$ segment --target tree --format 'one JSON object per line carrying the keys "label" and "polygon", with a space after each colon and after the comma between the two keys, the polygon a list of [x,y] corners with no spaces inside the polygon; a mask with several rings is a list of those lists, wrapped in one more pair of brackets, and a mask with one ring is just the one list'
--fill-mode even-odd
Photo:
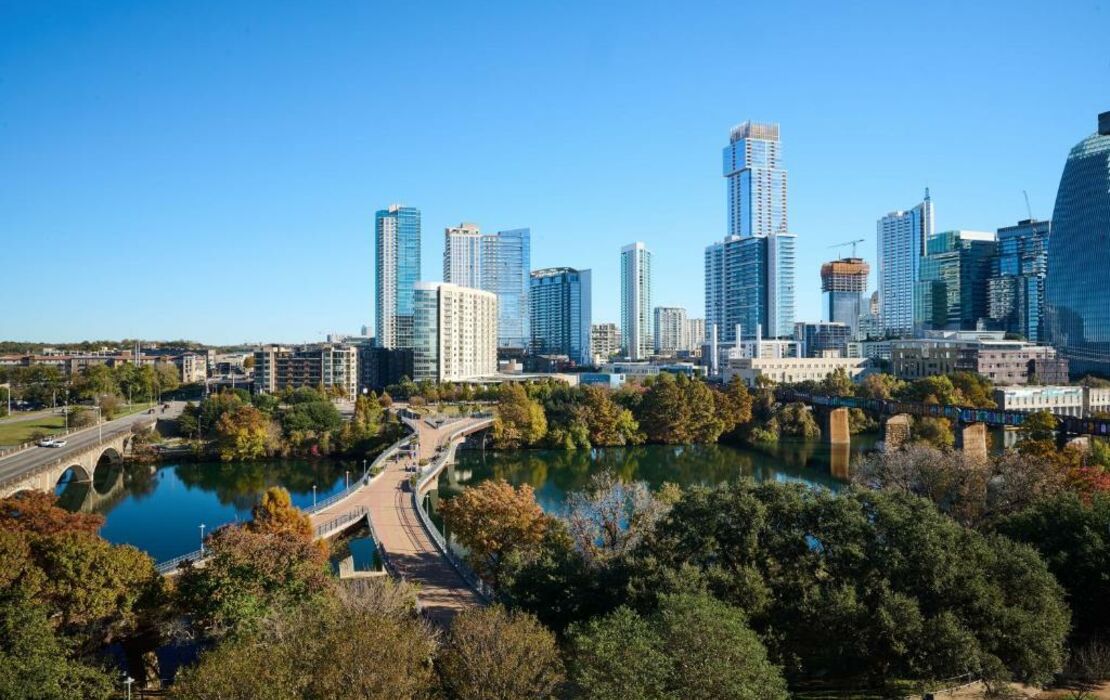
{"label": "tree", "polygon": [[642,441],[638,424],[630,411],[614,402],[609,390],[596,386],[584,386],[582,390],[582,420],[588,430],[589,444],[595,446],[618,446],[638,443]]}
{"label": "tree", "polygon": [[820,393],[831,396],[844,397],[852,396],[855,392],[855,386],[851,377],[845,369],[839,367],[829,374],[820,382],[819,389]]}
{"label": "tree", "polygon": [[883,400],[890,400],[905,390],[906,384],[892,375],[884,373],[874,373],[866,376],[856,387],[856,395],[861,398]]}
{"label": "tree", "polygon": [[646,436],[649,441],[667,444],[687,444],[692,442],[692,427],[691,406],[687,401],[679,379],[670,374],[660,374],[644,394],[637,416]]}
{"label": "tree", "polygon": [[542,406],[536,401],[529,398],[523,387],[516,383],[506,382],[500,388],[496,415],[494,419],[493,434],[495,445],[500,449],[513,449],[536,444],[543,438],[547,430],[547,422]]}
{"label": "tree", "polygon": [[309,516],[293,505],[288,491],[280,487],[269,487],[252,510],[252,521],[245,526],[253,532],[288,536],[312,542],[314,531]]}
{"label": "tree", "polygon": [[[1039,411],[1026,415],[1023,419],[1021,424],[1018,428],[1019,443],[1046,443],[1049,450],[1055,450],[1055,439],[1059,421],[1053,414],[1047,411]],[[1040,449],[1031,445],[1024,445],[1023,449]]]}
{"label": "tree", "polygon": [[955,443],[955,436],[952,430],[951,423],[947,418],[921,416],[914,418],[911,428],[911,441],[920,442],[940,449],[952,447]]}
{"label": "tree", "polygon": [[366,698],[427,698],[434,690],[433,670],[429,661],[435,650],[435,637],[428,625],[415,615],[414,594],[406,586],[383,579],[373,582],[363,581],[310,604],[279,608],[260,622],[258,630],[228,639],[202,655],[197,665],[179,672],[170,696],[184,700],[227,700],[335,698],[339,700]]}
{"label": "tree", "polygon": [[658,611],[645,621],[626,607],[576,629],[572,634],[572,670],[576,688],[582,696],[617,700],[630,697],[653,698],[734,699],[787,699],[786,684],[779,669],[768,660],[767,652],[757,635],[750,629],[742,612],[709,596],[684,594],[662,597]]}
{"label": "tree", "polygon": [[222,414],[216,424],[217,445],[220,457],[224,461],[257,459],[266,455],[273,442],[270,422],[262,412],[249,405],[241,405],[232,412],[226,412]]}
{"label": "tree", "polygon": [[1069,617],[1062,590],[1032,548],[964,528],[916,496],[851,489],[836,495],[795,485],[739,482],[712,489],[689,488],[625,567],[632,574],[627,588],[641,605],[653,605],[669,592],[702,589],[747,613],[754,629],[763,634],[773,658],[796,674],[867,675],[878,684],[889,678],[944,678],[972,671],[996,678],[1010,675],[1026,682],[1044,682],[1061,666]]}
{"label": "tree", "polygon": [[105,394],[97,397],[96,403],[100,410],[101,417],[105,420],[112,420],[118,413],[122,405],[122,403],[118,397],[112,394]]}
{"label": "tree", "polygon": [[302,401],[296,402],[282,413],[282,426],[286,436],[295,433],[310,433],[318,436],[338,429],[342,423],[342,419],[336,407],[330,400],[326,401]]}
{"label": "tree", "polygon": [[1105,634],[1110,628],[1110,610],[1105,603],[1110,597],[1110,495],[1098,495],[1085,504],[1077,494],[1061,493],[1048,498],[1042,498],[1025,510],[1010,516],[997,524],[996,530],[1009,538],[1032,545],[1047,562],[1050,570],[1067,592],[1077,630],[1081,634]]}
{"label": "tree", "polygon": [[526,484],[515,489],[508,482],[497,479],[483,482],[442,503],[440,507],[445,523],[459,543],[468,550],[468,558],[479,573],[490,578],[495,587],[499,580],[502,561],[511,552],[533,548],[541,542],[551,521],[536,502],[532,488]]}
{"label": "tree", "polygon": [[793,402],[785,405],[776,410],[772,419],[767,425],[768,429],[779,436],[800,437],[809,439],[820,437],[821,431],[808,406],[800,402]]}
{"label": "tree", "polygon": [[332,589],[332,580],[328,573],[326,552],[308,539],[287,533],[259,532],[240,526],[230,525],[218,529],[206,542],[207,558],[203,567],[186,566],[180,575],[177,590],[179,607],[192,615],[196,628],[217,639],[229,633],[253,630],[267,614],[285,607],[293,607],[317,599]]}
{"label": "tree", "polygon": [[104,521],[104,517],[98,514],[70,512],[59,506],[57,496],[37,491],[25,491],[0,500],[0,531],[6,530],[44,536],[57,535],[68,532],[76,532],[91,535],[97,534]]}
{"label": "tree", "polygon": [[572,493],[568,496],[566,521],[570,534],[588,563],[596,564],[629,553],[667,512],[680,493],[675,487],[665,489],[663,497],[656,497],[644,482],[624,483],[613,473],[608,471],[594,474],[585,490]]}
{"label": "tree", "polygon": [[733,433],[740,427],[752,421],[753,407],[753,401],[746,385],[738,376],[734,376],[725,391],[716,393],[718,412],[725,424],[724,433]]}
{"label": "tree", "polygon": [[179,369],[171,362],[159,362],[154,365],[154,376],[155,387],[158,392],[164,392],[173,391],[180,387],[181,383],[181,374]]}
{"label": "tree", "polygon": [[951,382],[958,395],[957,400],[958,404],[979,408],[996,408],[997,406],[993,398],[994,386],[987,378],[977,373],[965,371],[961,372],[955,372],[949,375]]}
{"label": "tree", "polygon": [[463,612],[456,617],[448,633],[445,645],[436,662],[442,683],[449,696],[461,700],[507,700],[517,698],[555,698],[563,680],[564,671],[555,636],[527,613],[509,612],[499,606],[475,608]]}

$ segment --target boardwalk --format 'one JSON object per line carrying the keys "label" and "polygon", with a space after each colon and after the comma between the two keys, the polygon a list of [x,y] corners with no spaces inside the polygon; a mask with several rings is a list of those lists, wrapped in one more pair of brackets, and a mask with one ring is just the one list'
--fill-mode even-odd
{"label": "boardwalk", "polygon": [[[384,472],[368,486],[333,506],[311,515],[315,526],[361,507],[367,507],[376,532],[396,574],[420,586],[418,597],[422,610],[435,623],[445,625],[462,609],[481,604],[481,599],[437,548],[435,543],[425,530],[413,505],[411,492],[405,488],[411,474],[405,471],[402,460],[391,460],[386,463]],[[437,448],[453,433],[463,427],[480,424],[479,420],[467,419],[435,429],[422,422],[411,422],[419,436],[419,459],[432,460]]]}

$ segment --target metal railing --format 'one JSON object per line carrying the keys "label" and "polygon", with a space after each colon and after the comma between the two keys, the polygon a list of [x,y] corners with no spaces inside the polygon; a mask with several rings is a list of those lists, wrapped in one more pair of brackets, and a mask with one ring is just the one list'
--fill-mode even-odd
{"label": "metal railing", "polygon": [[361,506],[351,511],[345,513],[317,526],[314,532],[315,539],[322,539],[334,531],[343,528],[351,523],[363,518],[368,518],[368,510],[366,506]]}
{"label": "metal railing", "polygon": [[460,558],[452,550],[448,541],[432,521],[423,504],[423,494],[429,483],[440,474],[447,464],[454,460],[455,453],[459,439],[469,431],[474,431],[488,427],[488,417],[482,416],[486,420],[479,424],[468,425],[454,432],[448,437],[447,446],[432,463],[425,467],[411,494],[413,505],[424,528],[442,554],[465,582],[487,602],[493,602],[496,598],[496,591],[483,580]]}
{"label": "metal railing", "polygon": [[155,569],[161,575],[165,575],[173,572],[183,564],[187,562],[196,562],[204,558],[207,550],[199,549],[170,559],[156,564]]}
{"label": "metal railing", "polygon": [[318,502],[314,505],[303,510],[309,514],[315,514],[333,506],[351,496],[372,481],[375,470],[385,461],[393,456],[399,450],[411,441],[412,437],[410,434],[394,443],[376,457],[359,479],[341,491]]}

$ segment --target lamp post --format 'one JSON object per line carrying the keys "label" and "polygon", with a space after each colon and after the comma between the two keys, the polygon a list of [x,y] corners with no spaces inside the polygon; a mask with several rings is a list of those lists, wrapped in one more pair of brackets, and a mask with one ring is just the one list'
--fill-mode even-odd
{"label": "lamp post", "polygon": [[135,680],[131,677],[128,674],[123,681],[125,685],[127,690],[127,694],[126,696],[128,700],[130,700],[131,696],[131,687]]}
{"label": "lamp post", "polygon": [[199,526],[200,532],[200,551],[203,556],[204,550],[204,543],[205,541],[204,536],[205,524],[201,523]]}
{"label": "lamp post", "polygon": [[98,442],[103,442],[102,427],[102,411],[99,404],[92,407],[98,412],[97,426],[98,424]]}
{"label": "lamp post", "polygon": [[349,490],[349,470],[345,470],[345,488]]}
{"label": "lamp post", "polygon": [[313,484],[312,489],[313,487],[313,507],[315,508],[317,504],[317,488],[316,484]]}

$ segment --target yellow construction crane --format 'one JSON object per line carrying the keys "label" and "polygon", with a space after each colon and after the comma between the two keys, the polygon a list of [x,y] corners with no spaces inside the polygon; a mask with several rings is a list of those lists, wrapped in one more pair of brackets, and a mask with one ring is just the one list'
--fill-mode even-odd
{"label": "yellow construction crane", "polygon": [[856,252],[856,247],[858,243],[865,242],[866,239],[858,239],[846,242],[829,246],[831,248],[839,248],[851,245],[852,249],[852,256],[853,258],[857,257]]}

